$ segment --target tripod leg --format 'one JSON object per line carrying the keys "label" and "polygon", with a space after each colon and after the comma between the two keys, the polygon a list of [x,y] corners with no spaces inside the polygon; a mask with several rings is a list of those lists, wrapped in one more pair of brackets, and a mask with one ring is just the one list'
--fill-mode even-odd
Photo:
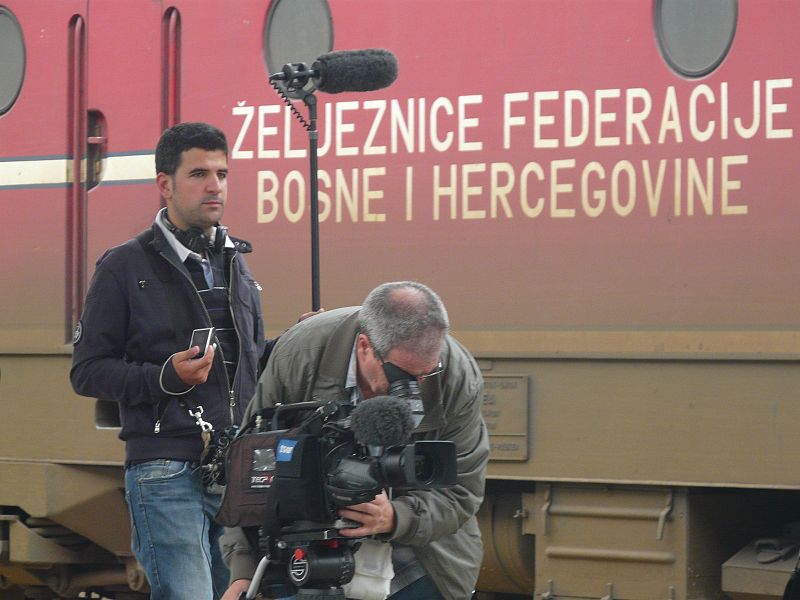
{"label": "tripod leg", "polygon": [[263,575],[270,562],[268,557],[264,556],[259,563],[256,570],[247,592],[240,596],[239,600],[253,600],[258,593]]}

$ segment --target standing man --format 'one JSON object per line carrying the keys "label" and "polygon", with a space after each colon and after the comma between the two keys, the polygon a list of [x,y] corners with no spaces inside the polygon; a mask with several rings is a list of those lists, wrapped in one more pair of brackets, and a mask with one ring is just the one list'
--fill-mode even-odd
{"label": "standing man", "polygon": [[[408,490],[390,500],[384,492],[369,502],[339,510],[339,516],[362,524],[358,527],[339,530],[344,537],[376,536],[390,542],[394,575],[390,584],[390,600],[469,600],[478,576],[483,553],[476,514],[483,499],[485,475],[489,452],[487,431],[482,417],[483,379],[472,356],[447,333],[449,326],[446,310],[437,294],[415,281],[382,284],[370,293],[362,306],[333,310],[294,326],[280,338],[245,416],[246,420],[266,406],[315,400],[360,403],[389,392],[389,378],[395,379],[399,369],[404,379],[415,379],[420,383],[425,415],[413,431],[413,439],[452,440],[456,445],[458,481],[451,489]],[[222,539],[223,553],[231,569],[232,584],[223,600],[234,600],[248,587],[259,557],[249,545],[242,529],[228,529]]]}
{"label": "standing man", "polygon": [[[132,550],[146,572],[153,600],[210,600],[219,598],[228,585],[228,574],[217,543],[222,528],[213,522],[221,497],[203,485],[199,463],[212,431],[239,423],[257,382],[259,360],[265,348],[258,283],[251,276],[243,255],[251,251],[250,243],[227,236],[227,229],[220,224],[227,198],[228,148],[224,132],[206,123],[182,123],[163,132],[156,149],[157,187],[167,207],[157,213],[153,226],[127,242],[109,250],[99,259],[75,335],[71,381],[76,393],[118,401],[122,428],[119,437],[125,441],[125,493],[132,520]],[[188,347],[194,329],[215,327],[214,343],[202,354],[203,347]]]}

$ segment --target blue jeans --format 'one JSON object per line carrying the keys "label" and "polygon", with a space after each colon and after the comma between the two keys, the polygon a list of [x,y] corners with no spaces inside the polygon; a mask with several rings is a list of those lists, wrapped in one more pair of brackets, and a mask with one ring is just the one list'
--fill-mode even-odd
{"label": "blue jeans", "polygon": [[197,463],[164,459],[129,466],[125,471],[125,493],[132,521],[132,551],[144,569],[151,589],[151,600],[218,600],[228,587],[229,571],[223,563],[218,541],[223,528],[213,521],[221,500],[219,495],[205,493]]}

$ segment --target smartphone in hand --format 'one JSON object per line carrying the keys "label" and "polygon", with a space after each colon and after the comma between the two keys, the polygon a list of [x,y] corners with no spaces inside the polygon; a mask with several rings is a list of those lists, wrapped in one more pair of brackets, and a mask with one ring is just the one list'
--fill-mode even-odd
{"label": "smartphone in hand", "polygon": [[189,349],[195,346],[199,347],[200,351],[193,359],[197,359],[202,358],[213,341],[215,333],[215,329],[213,326],[209,328],[195,329],[192,334],[191,340],[189,345]]}

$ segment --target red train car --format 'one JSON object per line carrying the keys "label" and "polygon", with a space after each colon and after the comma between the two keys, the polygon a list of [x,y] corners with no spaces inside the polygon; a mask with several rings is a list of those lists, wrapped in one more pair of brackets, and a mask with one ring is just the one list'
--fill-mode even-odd
{"label": "red train car", "polygon": [[267,328],[275,335],[311,305],[310,181],[307,133],[267,80],[287,62],[312,61],[327,50],[387,48],[398,58],[399,76],[392,86],[368,93],[318,93],[321,303],[328,308],[357,303],[380,281],[415,278],[438,290],[449,308],[455,334],[477,357],[486,379],[485,415],[493,443],[486,502],[481,515],[486,549],[479,589],[485,598],[504,593],[549,598],[682,599],[779,597],[791,567],[800,485],[797,473],[800,372],[800,263],[791,257],[800,232],[797,161],[799,5],[791,0],[438,0],[174,0],[0,0],[0,201],[9,227],[0,239],[4,288],[0,300],[0,597],[74,597],[88,589],[135,595],[147,589],[130,552],[113,404],[76,397],[69,387],[70,339],[97,256],[149,225],[161,204],[154,183],[153,148],[161,130],[177,121],[206,120],[226,130],[231,148],[227,226],[255,246],[251,267],[262,285]]}

